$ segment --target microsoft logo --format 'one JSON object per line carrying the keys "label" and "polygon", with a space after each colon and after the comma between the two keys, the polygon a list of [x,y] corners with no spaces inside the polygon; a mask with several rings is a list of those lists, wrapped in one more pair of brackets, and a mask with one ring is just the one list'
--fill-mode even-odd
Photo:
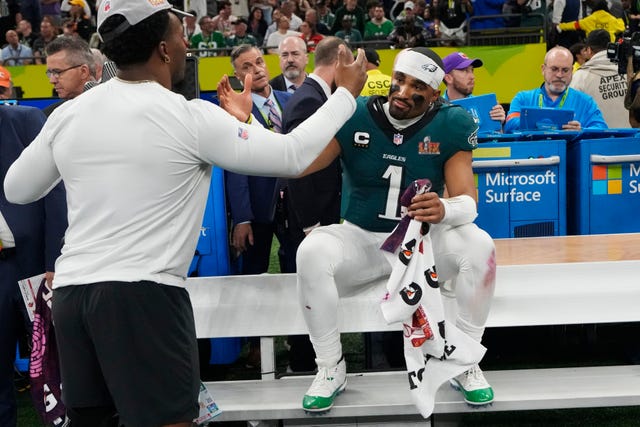
{"label": "microsoft logo", "polygon": [[622,165],[618,164],[611,165],[592,165],[592,194],[597,195],[622,194]]}

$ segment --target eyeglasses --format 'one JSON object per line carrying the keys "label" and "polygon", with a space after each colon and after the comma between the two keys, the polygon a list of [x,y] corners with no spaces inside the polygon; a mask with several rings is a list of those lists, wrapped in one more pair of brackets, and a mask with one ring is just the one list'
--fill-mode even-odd
{"label": "eyeglasses", "polygon": [[561,72],[562,74],[566,74],[573,70],[572,69],[572,68],[565,67],[549,66],[545,65],[546,68],[550,69],[552,73],[557,74],[555,73]]}
{"label": "eyeglasses", "polygon": [[60,70],[56,69],[49,70],[49,69],[45,72],[48,78],[49,78],[53,77],[58,78],[64,73],[72,69],[74,69],[80,67],[85,64],[80,64],[78,65],[72,66],[65,69]]}

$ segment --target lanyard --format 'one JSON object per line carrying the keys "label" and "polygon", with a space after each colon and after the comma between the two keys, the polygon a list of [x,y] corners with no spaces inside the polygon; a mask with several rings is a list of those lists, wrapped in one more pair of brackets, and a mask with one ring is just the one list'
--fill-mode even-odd
{"label": "lanyard", "polygon": [[266,116],[262,110],[262,108],[260,108],[258,109],[264,120],[270,130],[273,130],[273,125],[270,119]]}
{"label": "lanyard", "polygon": [[[564,93],[557,108],[562,108],[566,100],[569,90],[569,88],[567,88]],[[543,107],[543,93],[539,94],[539,103],[538,101],[539,107]]]}
{"label": "lanyard", "polygon": [[9,50],[13,58],[19,58],[21,53],[22,47],[22,46],[20,43],[17,48],[18,49],[15,49],[11,46],[9,46]]}
{"label": "lanyard", "polygon": [[[266,123],[270,130],[273,130],[273,126],[272,122],[268,117],[268,115],[265,115],[261,106],[258,110],[262,116],[264,120],[265,124]],[[274,103],[274,104],[278,106],[278,108],[282,113],[282,108],[279,103],[275,96],[273,97]],[[265,98],[268,99],[270,98]]]}

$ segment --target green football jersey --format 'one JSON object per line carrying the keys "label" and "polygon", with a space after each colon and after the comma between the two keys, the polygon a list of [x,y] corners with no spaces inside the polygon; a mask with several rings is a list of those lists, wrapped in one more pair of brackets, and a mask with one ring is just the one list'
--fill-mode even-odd
{"label": "green football jersey", "polygon": [[[225,39],[222,33],[214,30],[208,37],[204,37],[202,33],[195,34],[191,39],[190,44],[190,49],[213,49],[225,47]],[[198,53],[200,57],[217,56],[221,53],[217,52],[206,51],[202,51]]]}
{"label": "green football jersey", "polygon": [[477,145],[477,126],[471,116],[460,106],[446,103],[438,104],[416,123],[402,130],[396,130],[386,117],[382,106],[386,99],[382,97],[358,97],[356,111],[352,117],[341,129],[336,136],[341,147],[341,160],[343,164],[342,215],[344,219],[370,231],[379,232],[390,232],[399,221],[401,212],[400,197],[409,184],[418,179],[428,178],[432,183],[432,190],[442,195],[444,188],[444,163],[458,151],[472,151]]}
{"label": "green football jersey", "polygon": [[392,21],[387,19],[380,25],[375,24],[373,21],[367,21],[365,24],[363,38],[364,36],[364,40],[384,40],[394,30],[394,26]]}

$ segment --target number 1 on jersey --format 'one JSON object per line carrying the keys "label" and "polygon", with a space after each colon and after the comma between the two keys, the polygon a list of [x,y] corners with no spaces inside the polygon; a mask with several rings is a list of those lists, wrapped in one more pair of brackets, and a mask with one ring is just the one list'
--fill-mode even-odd
{"label": "number 1 on jersey", "polygon": [[382,176],[383,179],[389,180],[389,186],[384,214],[378,214],[378,218],[387,219],[398,221],[400,218],[399,204],[403,170],[402,166],[390,165],[386,170]]}

